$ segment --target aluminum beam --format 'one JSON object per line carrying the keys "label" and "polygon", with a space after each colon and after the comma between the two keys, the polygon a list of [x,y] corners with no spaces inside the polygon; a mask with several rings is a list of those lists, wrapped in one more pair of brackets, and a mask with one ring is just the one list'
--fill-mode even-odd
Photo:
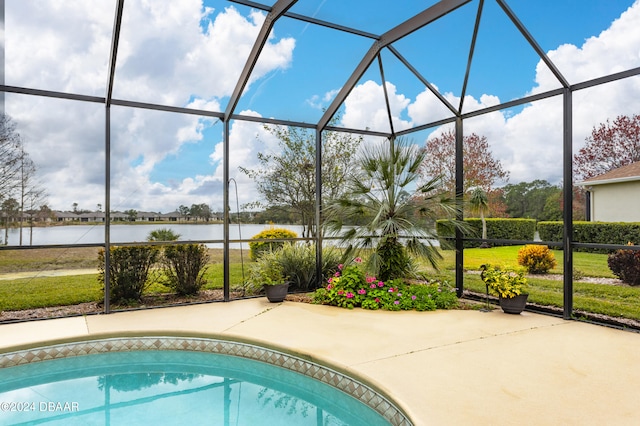
{"label": "aluminum beam", "polygon": [[[372,39],[379,39],[379,35],[359,30],[355,28],[346,26],[323,20],[318,19],[305,15],[289,12],[285,12],[284,16],[301,21],[344,32]],[[270,12],[272,9],[271,7],[257,2],[246,0],[228,0],[231,2]]]}
{"label": "aluminum beam", "polygon": [[456,110],[453,106],[432,84],[418,72],[418,70],[405,58],[398,52],[396,48],[392,46],[386,47],[396,56],[398,60],[418,78],[425,86],[429,90],[455,115],[458,114]]}
{"label": "aluminum beam", "polygon": [[124,4],[124,0],[118,0],[116,6],[113,28],[112,40],[109,59],[107,88],[106,93],[106,105],[109,106],[111,101],[114,79],[117,54],[119,42],[122,19]]}
{"label": "aluminum beam", "polygon": [[390,131],[392,135],[395,134],[391,109],[389,99],[388,92],[386,86],[386,79],[384,74],[384,70],[381,56],[379,53],[377,57],[378,61],[381,78],[383,91],[389,124]]}
{"label": "aluminum beam", "polygon": [[111,220],[110,191],[111,183],[110,179],[111,171],[111,135],[110,131],[111,123],[111,102],[116,64],[117,53],[118,49],[124,4],[124,0],[118,0],[116,7],[113,27],[112,40],[109,58],[108,77],[106,88],[105,103],[105,197],[104,206],[105,210],[104,259],[104,311],[107,315],[110,311],[110,230]]}
{"label": "aluminum beam", "polygon": [[640,67],[636,67],[628,70],[612,74],[575,84],[571,86],[571,92],[584,89],[627,78],[640,75]]}
{"label": "aluminum beam", "polygon": [[393,43],[436,20],[471,1],[472,0],[443,0],[381,35],[380,40],[375,41],[366,53],[347,81],[323,115],[319,121],[317,127],[318,130],[323,130],[371,64],[375,60],[381,49]]}
{"label": "aluminum beam", "polygon": [[[455,219],[459,221],[464,221],[464,213],[462,208],[462,204],[464,195],[464,173],[463,134],[463,119],[457,116],[455,124],[455,196],[457,207],[460,209]],[[455,260],[455,271],[456,293],[459,298],[463,296],[464,288],[464,244],[463,235],[460,229],[456,228],[455,233],[455,247],[456,251]]]}
{"label": "aluminum beam", "polygon": [[105,98],[101,97],[75,94],[69,93],[38,89],[13,86],[0,85],[0,91],[5,92],[38,96],[60,99],[72,100],[105,104]]}
{"label": "aluminum beam", "polygon": [[297,0],[278,0],[266,17],[239,78],[225,110],[224,121],[228,121],[230,116],[232,115],[243,92],[246,86],[263,48],[275,23]]}
{"label": "aluminum beam", "polygon": [[224,127],[223,136],[223,151],[224,155],[223,162],[223,178],[224,182],[223,193],[223,212],[224,216],[223,225],[223,299],[227,303],[230,299],[230,251],[229,253],[230,237],[229,226],[230,222],[229,199],[230,169],[229,170],[230,126],[229,119],[222,122]]}
{"label": "aluminum beam", "polygon": [[503,0],[496,0],[499,5],[518,29],[532,47],[549,68],[565,89],[571,85],[570,84],[547,55],[520,20],[519,20],[515,14]]}
{"label": "aluminum beam", "polygon": [[322,144],[322,140],[323,132],[316,130],[315,135],[315,191],[316,195],[315,200],[315,210],[316,238],[315,242],[316,254],[316,284],[318,288],[321,288],[324,284],[322,280],[323,275],[322,272],[323,258],[322,254],[323,242],[323,234],[322,230],[323,222],[322,211],[323,207],[322,200],[323,187],[322,182],[322,159],[323,155]]}
{"label": "aluminum beam", "polygon": [[469,77],[476,43],[483,9],[484,5],[484,0],[480,0],[479,3],[471,41],[465,74],[463,81],[463,85],[461,90],[460,101],[457,115],[462,114],[464,102],[465,97],[468,84]]}
{"label": "aluminum beam", "polygon": [[563,257],[564,269],[563,281],[564,285],[563,318],[568,320],[572,318],[573,312],[573,201],[573,175],[572,171],[573,153],[572,126],[572,94],[571,89],[564,89],[563,100],[563,202],[564,206],[563,213],[563,243],[564,253]]}

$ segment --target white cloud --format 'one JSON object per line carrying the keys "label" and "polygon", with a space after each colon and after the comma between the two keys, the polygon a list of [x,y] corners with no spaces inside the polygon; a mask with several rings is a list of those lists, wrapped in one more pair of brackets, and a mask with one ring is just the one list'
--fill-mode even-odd
{"label": "white cloud", "polygon": [[[126,2],[114,97],[217,111],[224,107],[223,99],[231,94],[265,16],[261,11],[242,14],[234,7],[217,10],[203,8],[201,0],[186,0],[178,2]],[[222,206],[222,145],[218,136],[204,137],[215,119],[113,106],[112,110],[112,207],[165,211],[181,204],[205,203]],[[6,84],[103,96],[106,89],[106,73],[114,11],[114,2],[73,0],[62,2],[34,2],[14,1],[6,3]],[[7,94],[6,108],[20,126],[44,180],[49,183],[50,203],[53,208],[66,209],[75,201],[83,208],[91,208],[104,201],[104,105]],[[558,97],[509,111],[496,112],[465,121],[465,131],[486,135],[495,154],[511,172],[511,182],[544,178],[555,181],[561,178],[562,100]],[[640,65],[640,5],[638,1],[603,33],[587,39],[582,46],[562,45],[548,54],[572,84]],[[575,151],[579,148],[593,126],[615,116],[640,111],[640,77],[636,77],[574,93],[573,122]],[[254,184],[237,167],[257,167],[256,152],[277,150],[277,140],[258,123],[233,121],[230,130],[230,174],[238,183],[241,204],[258,199]],[[389,126],[382,85],[368,80],[354,88],[344,105],[343,126],[388,131]],[[427,89],[411,99],[387,81],[394,127],[398,131],[453,115]],[[165,183],[152,182],[151,176],[159,164],[188,144],[211,143],[211,154],[202,158],[212,164],[212,173],[197,173]],[[271,36],[255,68],[251,83],[293,65],[294,38]],[[555,79],[540,62],[531,94],[559,87]],[[465,112],[498,104],[500,100],[491,93],[479,98],[465,97]],[[337,90],[308,99],[308,104],[321,109],[336,96]],[[457,107],[459,99],[448,93],[444,96]],[[243,110],[242,114],[260,116],[259,112]]]}
{"label": "white cloud", "polygon": [[327,106],[335,97],[339,93],[339,89],[336,89],[326,92],[323,96],[315,95],[305,101],[305,103],[315,109],[321,110]]}
{"label": "white cloud", "polygon": [[[345,100],[345,111],[342,120],[343,125],[349,128],[367,128],[374,131],[379,131],[388,132],[390,128],[389,125],[389,116],[386,107],[384,93],[382,86],[373,81],[369,80],[356,86]],[[404,95],[396,93],[396,87],[394,84],[387,82],[386,87],[389,100],[394,129],[396,131],[408,128],[410,124],[409,122],[400,118],[402,111],[407,108],[410,102]]]}
{"label": "white cloud", "polygon": [[[201,0],[186,0],[178,2],[126,2],[114,86],[114,97],[215,111],[222,110],[221,99],[231,94],[264,19],[264,12],[252,11],[244,17],[232,6],[215,13],[212,8],[203,8]],[[76,0],[64,2],[6,2],[6,64],[6,84],[75,93],[104,96],[107,82],[107,68],[115,3],[106,0],[90,2]],[[206,176],[197,175],[166,183],[153,182],[150,177],[160,163],[169,156],[179,155],[185,144],[203,143],[204,131],[215,121],[208,118],[113,106],[111,110],[111,133],[112,207],[162,210],[216,199],[221,207],[221,175]],[[18,122],[20,132],[33,148],[30,153],[48,187],[50,206],[65,210],[73,201],[90,210],[104,201],[104,105],[90,104],[7,94],[6,111]],[[250,83],[277,69],[290,67],[295,41],[291,38],[278,38],[272,33],[254,69]],[[243,158],[249,158],[247,148],[238,148],[248,141],[232,136],[233,155],[243,152]],[[238,135],[243,125],[232,127]],[[261,127],[248,123],[246,127]]]}
{"label": "white cloud", "polygon": [[[599,35],[590,37],[580,46],[565,44],[552,51],[548,52],[548,56],[568,81],[573,84],[637,67],[640,63],[640,25],[640,3],[636,1],[633,5],[611,24],[609,28],[603,31]],[[536,80],[537,86],[532,89],[532,94],[560,87],[557,80],[542,62],[541,60],[537,67]]]}
{"label": "white cloud", "polygon": [[[555,97],[525,106],[516,111],[500,111],[466,120],[464,124],[464,133],[474,132],[487,137],[494,154],[511,173],[510,182],[531,181],[535,179],[546,179],[555,184],[562,180],[563,138],[563,121],[562,97]],[[547,54],[566,78],[573,84],[636,67],[640,65],[640,15],[640,2],[636,2],[602,33],[586,40],[582,46],[562,45]],[[580,149],[594,126],[620,115],[631,115],[640,110],[640,77],[635,77],[596,87],[574,92],[572,118],[574,154]],[[414,122],[420,123],[437,102],[426,91],[421,93],[409,107],[410,116]],[[560,87],[557,80],[541,60],[536,69],[536,86],[531,89],[530,94],[542,92]],[[479,100],[466,96],[464,112],[499,104],[498,97],[484,94]],[[460,99],[446,93],[446,97],[455,107]]]}
{"label": "white cloud", "polygon": [[[264,13],[254,11],[243,17],[234,7],[228,7],[210,19],[213,14],[210,10],[203,11],[200,0],[191,0],[187,2],[171,2],[160,8],[156,2],[143,3],[129,2],[125,8],[122,33],[123,46],[119,53],[114,90],[114,97],[164,103],[183,106],[192,96],[208,99],[229,96],[232,92],[264,20]],[[283,38],[276,40],[273,33],[267,42],[251,77],[250,84],[275,69],[285,69],[290,65],[295,42],[292,38]],[[203,21],[207,25],[204,29],[200,26]]]}
{"label": "white cloud", "polygon": [[[430,90],[424,90],[417,95],[415,100],[409,104],[407,110],[412,122],[418,125],[440,120],[454,115]],[[452,106],[457,107],[457,105]]]}
{"label": "white cloud", "polygon": [[[260,197],[255,187],[253,180],[240,170],[240,166],[249,170],[261,168],[256,153],[261,152],[268,154],[279,154],[279,141],[275,136],[265,129],[261,123],[244,121],[233,121],[229,135],[230,152],[229,161],[229,173],[231,178],[235,179],[238,186],[239,201],[241,205],[251,202],[258,201]],[[221,182],[223,181],[222,159],[223,155],[223,142],[218,142],[210,159],[217,164],[213,177]],[[246,110],[240,114],[249,116],[262,117],[258,112]],[[232,190],[236,189],[232,186]]]}
{"label": "white cloud", "polygon": [[114,13],[114,3],[109,1],[86,2],[81,0],[74,0],[66,2],[47,3],[41,2],[5,2],[5,64],[10,65],[5,68],[6,84],[44,89],[96,95],[104,95],[106,88],[106,73],[111,40],[111,29]]}

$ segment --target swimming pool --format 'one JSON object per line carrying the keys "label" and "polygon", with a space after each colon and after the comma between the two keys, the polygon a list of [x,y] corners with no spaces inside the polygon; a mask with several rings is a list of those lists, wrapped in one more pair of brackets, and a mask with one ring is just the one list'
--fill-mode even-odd
{"label": "swimming pool", "polygon": [[367,425],[410,424],[407,418],[387,399],[369,387],[340,373],[303,359],[249,344],[208,339],[149,337],[129,339],[110,339],[53,346],[0,356],[0,402],[0,424],[38,423],[57,424],[95,424],[118,425],[153,424],[286,425]]}

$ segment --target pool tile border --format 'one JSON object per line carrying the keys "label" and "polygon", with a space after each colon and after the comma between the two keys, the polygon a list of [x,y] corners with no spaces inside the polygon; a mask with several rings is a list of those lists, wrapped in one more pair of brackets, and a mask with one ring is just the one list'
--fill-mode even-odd
{"label": "pool tile border", "polygon": [[152,350],[177,350],[205,352],[242,357],[278,366],[313,378],[340,390],[356,398],[376,411],[394,426],[407,426],[412,425],[411,421],[391,402],[370,387],[330,368],[281,352],[249,344],[215,339],[168,337],[138,337],[134,338],[115,338],[86,341],[63,344],[8,353],[0,355],[0,368],[8,367],[55,359],[101,353]]}

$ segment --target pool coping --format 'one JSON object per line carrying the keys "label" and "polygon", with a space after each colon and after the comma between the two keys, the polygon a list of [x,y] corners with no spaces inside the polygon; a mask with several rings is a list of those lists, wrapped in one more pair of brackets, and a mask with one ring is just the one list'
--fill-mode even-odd
{"label": "pool coping", "polygon": [[[422,312],[402,311],[398,312],[354,310],[291,302],[272,304],[261,298],[225,303],[208,304],[0,325],[0,354],[42,346],[117,337],[166,336],[213,338],[252,344],[278,351],[326,366],[365,383],[395,403],[414,424],[466,424],[489,425],[504,424],[515,418],[523,425],[554,424],[638,424],[637,395],[640,379],[637,350],[639,334],[526,312],[520,315],[464,310]],[[501,413],[496,415],[496,403]]]}
{"label": "pool coping", "polygon": [[391,424],[395,426],[409,426],[413,424],[406,413],[391,399],[365,381],[339,371],[339,368],[333,368],[278,349],[270,348],[251,342],[200,336],[177,336],[160,333],[156,335],[134,336],[94,336],[90,339],[69,339],[65,342],[40,342],[40,346],[0,353],[0,368],[5,368],[57,359],[114,352],[149,351],[185,351],[210,353],[240,357],[262,362],[292,371],[322,382],[351,396],[375,411]]}

